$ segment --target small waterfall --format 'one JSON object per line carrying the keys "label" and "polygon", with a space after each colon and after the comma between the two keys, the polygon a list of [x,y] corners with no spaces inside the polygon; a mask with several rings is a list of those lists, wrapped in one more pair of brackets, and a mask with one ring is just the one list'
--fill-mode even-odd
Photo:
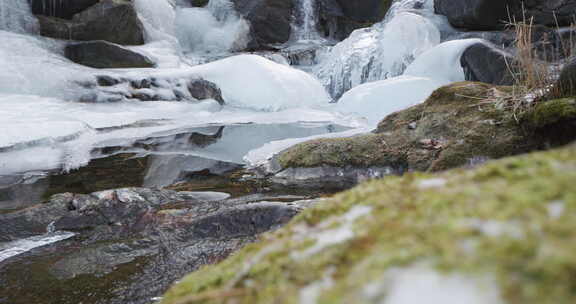
{"label": "small waterfall", "polygon": [[298,42],[299,41],[313,41],[322,40],[322,38],[318,31],[318,12],[316,2],[318,0],[297,0],[298,4],[293,27],[293,40]]}
{"label": "small waterfall", "polygon": [[28,1],[24,0],[0,0],[0,30],[3,30],[22,34],[37,33],[39,29],[37,19],[32,15],[31,8]]}
{"label": "small waterfall", "polygon": [[385,19],[369,28],[360,29],[353,32],[350,37],[318,55],[320,63],[314,68],[313,72],[323,83],[333,98],[338,99],[343,93],[356,86],[363,83],[395,77],[402,74],[404,70],[418,55],[440,43],[441,37],[439,29],[434,22],[429,19],[429,15],[433,15],[433,2],[429,0],[396,0]]}
{"label": "small waterfall", "polygon": [[176,34],[181,46],[183,50],[189,52],[192,57],[197,56],[201,57],[210,54],[214,55],[221,54],[225,54],[231,51],[244,48],[248,42],[249,24],[237,13],[233,4],[230,0],[211,0],[205,8],[181,8],[176,13]]}

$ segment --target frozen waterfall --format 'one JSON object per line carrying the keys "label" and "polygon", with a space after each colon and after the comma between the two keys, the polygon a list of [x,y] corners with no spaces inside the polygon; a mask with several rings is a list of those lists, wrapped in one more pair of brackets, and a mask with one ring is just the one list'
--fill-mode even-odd
{"label": "frozen waterfall", "polygon": [[36,19],[32,14],[28,1],[22,0],[2,0],[0,3],[0,30],[9,31],[19,33],[38,33],[38,23]]}

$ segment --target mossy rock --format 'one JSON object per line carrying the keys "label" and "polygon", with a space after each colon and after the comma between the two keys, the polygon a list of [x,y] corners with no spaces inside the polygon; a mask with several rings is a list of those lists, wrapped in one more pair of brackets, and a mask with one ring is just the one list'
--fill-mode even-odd
{"label": "mossy rock", "polygon": [[438,89],[423,103],[390,115],[383,120],[373,134],[348,138],[314,140],[295,146],[279,155],[278,160],[282,168],[316,167],[325,165],[337,167],[356,166],[360,167],[383,166],[397,167],[404,164],[406,170],[438,171],[474,163],[478,159],[493,159],[528,152],[539,148],[540,142],[531,139],[531,133],[518,124],[510,113],[500,108],[496,100],[493,96],[506,93],[510,88],[472,82],[460,82]]}
{"label": "mossy rock", "polygon": [[473,303],[566,304],[576,302],[574,277],[576,273],[576,186],[576,145],[561,149],[494,161],[472,170],[459,169],[435,175],[417,173],[368,182],[305,211],[283,229],[262,236],[260,242],[249,245],[220,264],[208,266],[184,278],[165,294],[161,304],[211,303],[386,303],[407,284],[413,287],[407,291],[427,298],[429,291],[445,292],[444,287],[458,287],[447,291],[449,296],[459,295],[471,289],[484,300]]}

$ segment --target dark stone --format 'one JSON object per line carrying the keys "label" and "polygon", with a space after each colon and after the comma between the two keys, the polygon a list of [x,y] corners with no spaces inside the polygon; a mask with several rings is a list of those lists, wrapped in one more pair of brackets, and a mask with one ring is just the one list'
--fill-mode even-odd
{"label": "dark stone", "polygon": [[294,0],[233,0],[237,11],[251,24],[251,40],[247,47],[252,50],[265,49],[287,42],[290,38],[292,29],[292,18],[295,6]]}
{"label": "dark stone", "polygon": [[194,7],[205,7],[209,2],[209,0],[190,0],[190,4]]}
{"label": "dark stone", "polygon": [[562,96],[576,96],[576,60],[572,60],[572,61],[565,65],[562,69],[558,80],[556,86],[558,89],[558,93]]}
{"label": "dark stone", "polygon": [[66,19],[71,19],[74,15],[83,11],[99,2],[99,0],[61,0],[57,1],[53,0],[28,0],[31,6],[33,14],[59,18]]}
{"label": "dark stone", "polygon": [[518,0],[505,0],[501,1],[487,0],[462,0],[458,1],[450,0],[435,0],[435,9],[438,14],[445,15],[453,26],[473,30],[497,30],[502,29],[509,23],[524,21],[528,22],[533,18],[533,24],[551,26],[566,26],[573,22],[576,10],[576,0],[528,0],[524,1]]}
{"label": "dark stone", "polygon": [[101,40],[126,45],[140,45],[144,43],[144,29],[142,24],[137,15],[132,2],[127,0],[102,0],[95,5],[77,14],[70,20],[44,16],[38,16],[41,35],[58,39],[88,41],[93,40]]}
{"label": "dark stone", "polygon": [[97,84],[101,86],[112,86],[116,85],[120,83],[120,80],[117,79],[107,75],[100,75],[96,77],[97,79]]}
{"label": "dark stone", "polygon": [[466,80],[471,81],[476,81],[498,85],[510,85],[514,83],[513,71],[515,63],[514,57],[495,47],[487,43],[476,43],[466,49],[462,55],[460,61],[465,73]]}
{"label": "dark stone", "polygon": [[324,35],[340,40],[344,39],[349,36],[351,32],[359,28],[366,27],[378,22],[382,21],[392,4],[392,0],[358,0],[354,1],[344,0],[318,0],[319,8],[320,22]]}
{"label": "dark stone", "polygon": [[81,42],[70,44],[66,46],[65,53],[66,57],[76,63],[96,68],[145,68],[154,67],[154,63],[147,57],[118,45],[104,41],[92,41],[88,42]]}
{"label": "dark stone", "polygon": [[223,99],[221,90],[217,86],[217,85],[209,81],[202,79],[196,79],[188,82],[188,89],[192,97],[193,97],[199,100],[212,99],[216,100],[220,105],[224,105],[225,103],[224,99]]}

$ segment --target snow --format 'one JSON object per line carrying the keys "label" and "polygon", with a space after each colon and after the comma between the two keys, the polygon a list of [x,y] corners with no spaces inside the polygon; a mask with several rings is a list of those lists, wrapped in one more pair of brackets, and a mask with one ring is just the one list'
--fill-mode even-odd
{"label": "snow", "polygon": [[481,42],[481,39],[466,39],[450,41],[440,44],[423,53],[407,67],[403,75],[380,81],[372,82],[360,85],[345,93],[337,103],[336,110],[348,114],[353,113],[365,117],[371,125],[375,126],[388,115],[425,101],[434,90],[450,83],[465,80],[465,75],[460,63],[460,58],[463,52],[474,43]]}
{"label": "snow", "polygon": [[464,81],[465,77],[460,61],[462,55],[467,48],[476,43],[483,42],[483,39],[464,39],[445,42],[427,51],[417,58],[406,70],[404,75],[420,77],[425,77],[437,80],[445,84],[453,82]]}
{"label": "snow", "polygon": [[417,104],[425,100],[434,90],[438,88],[441,84],[429,78],[405,76],[400,76],[380,81],[374,82],[361,85],[345,93],[336,105],[336,110],[343,113],[356,114],[366,118],[371,126],[376,126],[382,119],[390,114],[404,109]]}
{"label": "snow", "polygon": [[62,96],[71,95],[73,90],[79,91],[79,87],[72,85],[71,80],[81,81],[87,77],[89,69],[72,63],[62,56],[63,44],[50,39],[15,33],[0,31],[0,78],[0,93],[27,94],[35,94],[47,96]]}
{"label": "snow", "polygon": [[387,272],[387,276],[390,281],[384,304],[412,304],[417,303],[440,304],[498,304],[503,303],[499,290],[495,283],[494,279],[487,277],[476,277],[468,275],[458,274],[442,274],[428,267],[420,266],[413,266],[407,268],[391,270]]}
{"label": "snow", "polygon": [[[176,77],[201,78],[215,83],[221,90],[227,105],[261,111],[276,111],[293,108],[310,107],[315,107],[328,104],[330,99],[321,83],[313,76],[303,71],[278,63],[257,55],[244,54],[230,57],[209,63],[184,69],[160,71],[152,76],[171,78]],[[137,72],[127,75],[137,77]]]}

